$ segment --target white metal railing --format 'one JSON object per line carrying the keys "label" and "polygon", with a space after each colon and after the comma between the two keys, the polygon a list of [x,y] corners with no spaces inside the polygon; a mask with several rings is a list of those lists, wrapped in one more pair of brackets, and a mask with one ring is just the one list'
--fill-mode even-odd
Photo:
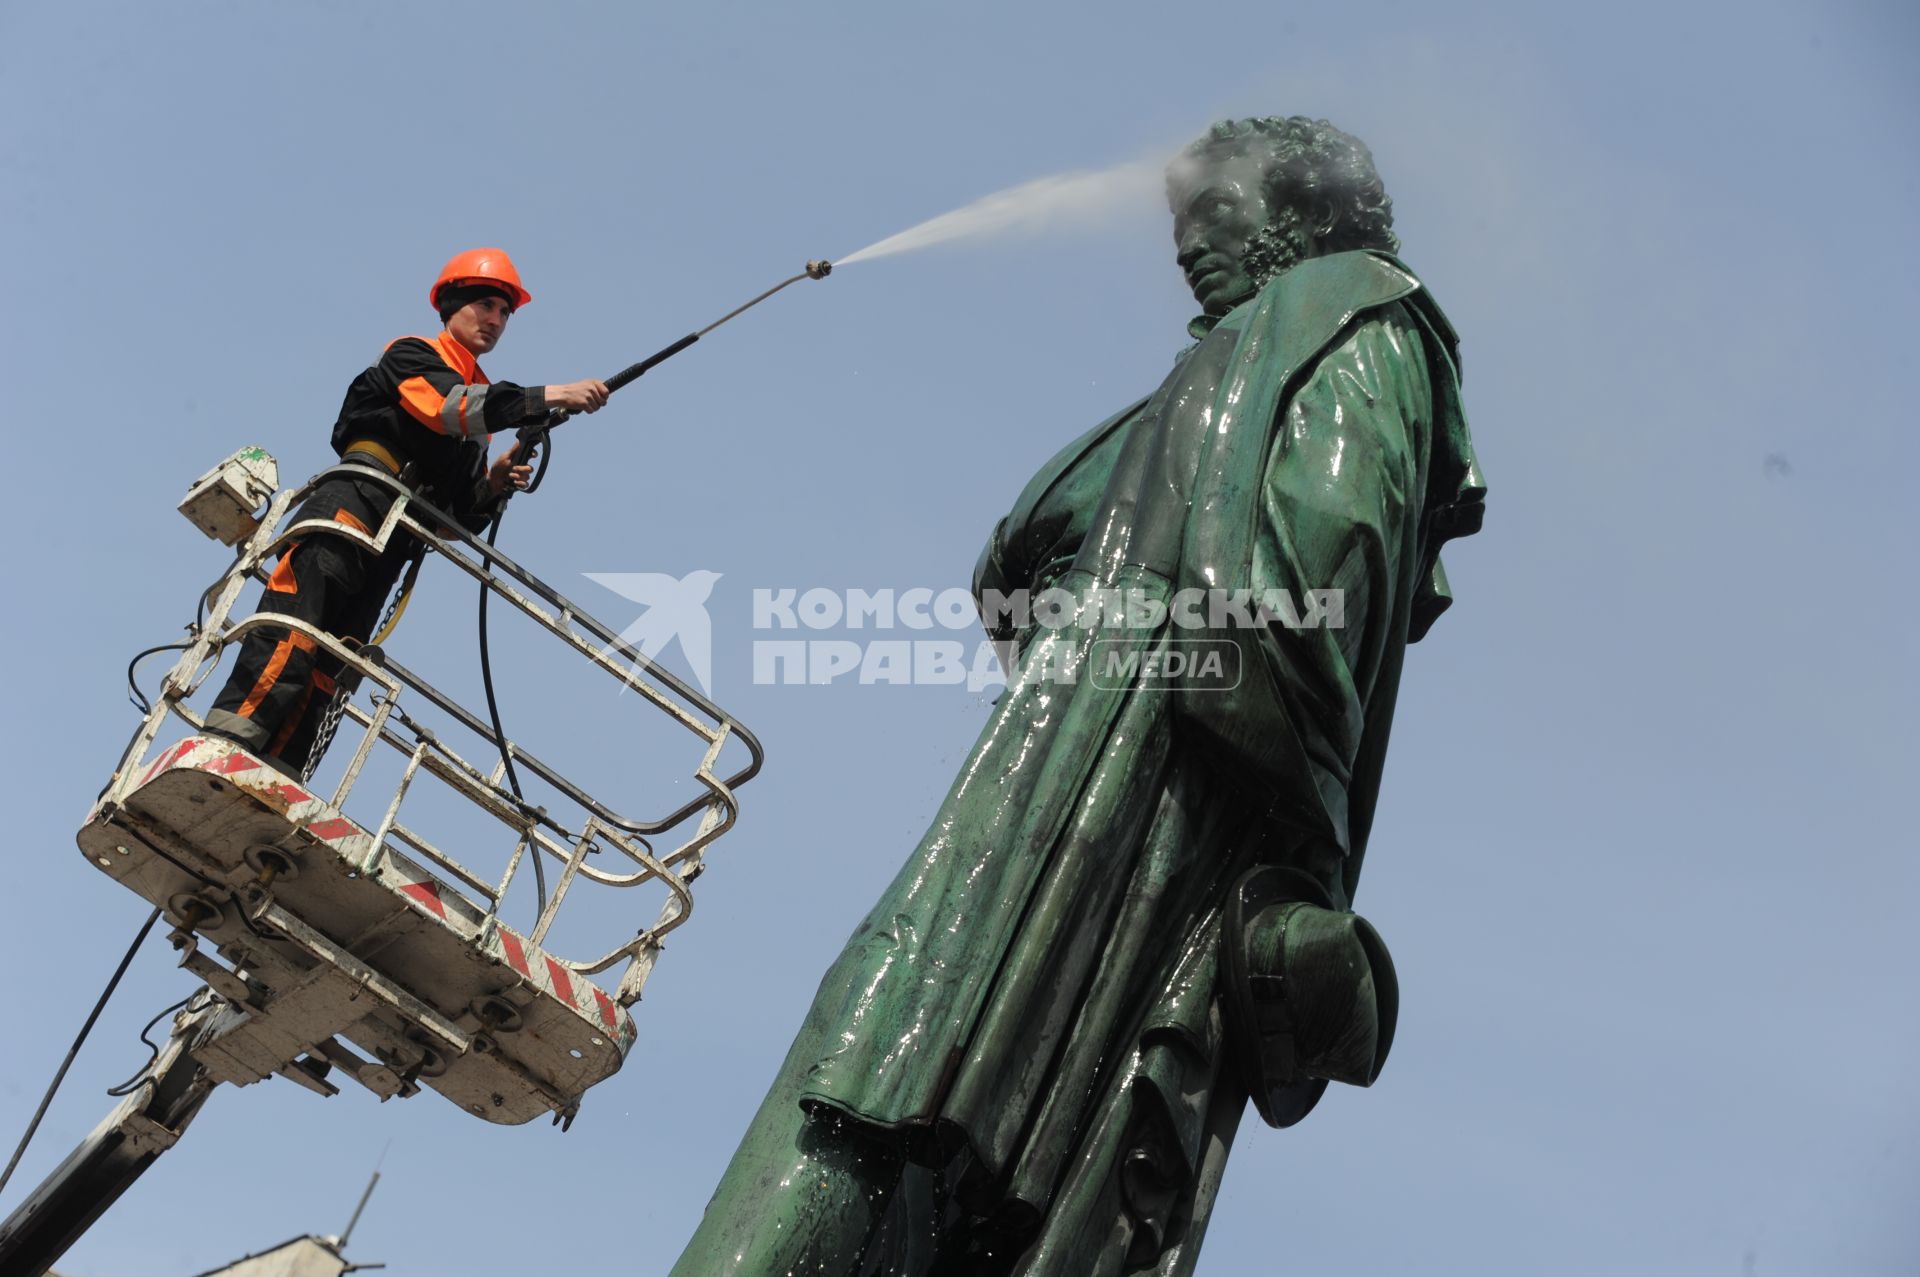
{"label": "white metal railing", "polygon": [[[580,880],[614,889],[659,882],[670,894],[654,923],[593,960],[554,959],[583,976],[602,973],[626,958],[616,997],[625,1006],[637,999],[658,954],[661,937],[689,919],[693,902],[689,885],[701,870],[705,849],[737,819],[736,789],[758,773],[764,754],[754,734],[670,672],[654,665],[611,629],[381,470],[346,463],[323,472],[298,489],[279,492],[225,574],[204,592],[188,641],[117,767],[102,802],[119,802],[130,792],[169,716],[205,731],[202,716],[187,702],[217,667],[223,650],[258,627],[296,630],[341,664],[341,679],[359,682],[340,708],[362,731],[328,804],[344,813],[378,743],[404,755],[400,779],[371,830],[374,849],[403,844],[444,874],[474,909],[495,917],[530,854],[557,862],[560,872],[527,935],[541,945],[574,885]],[[229,616],[247,582],[265,579],[267,563],[307,533],[346,538],[379,555],[398,537],[415,537],[694,737],[699,758],[690,771],[700,792],[675,809],[653,818],[630,816],[608,806],[396,661],[374,658],[305,622],[281,614],[257,614],[229,624]],[[502,875],[489,879],[401,819],[403,805],[424,773],[512,830],[516,839]],[[379,528],[368,534],[328,518],[284,521],[320,483],[336,477],[383,486],[395,497]],[[479,740],[495,761],[484,771],[402,707],[405,693],[427,703]],[[565,801],[560,813],[518,798],[503,782],[509,755],[517,772],[536,777]],[[727,743],[738,739],[750,755],[743,767],[725,778],[714,773]],[[612,871],[587,861],[604,851],[623,864]],[[656,840],[684,838],[665,854],[655,850]],[[370,689],[370,705],[357,703],[361,691]]]}

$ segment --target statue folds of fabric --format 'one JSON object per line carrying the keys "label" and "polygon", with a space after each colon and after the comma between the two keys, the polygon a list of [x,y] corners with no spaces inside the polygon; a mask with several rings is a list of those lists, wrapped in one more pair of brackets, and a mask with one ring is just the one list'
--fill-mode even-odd
{"label": "statue folds of fabric", "polygon": [[1371,1083],[1391,1042],[1396,985],[1379,935],[1349,911],[1367,842],[1406,645],[1419,639],[1449,601],[1438,553],[1445,540],[1477,530],[1484,496],[1459,399],[1456,336],[1426,289],[1396,257],[1390,205],[1365,146],[1323,122],[1294,116],[1221,123],[1168,169],[1179,263],[1205,313],[1188,328],[1195,340],[1157,390],[1067,446],[1033,478],[987,544],[974,584],[1011,655],[1008,686],[926,835],[827,973],[783,1066],[675,1272],[679,1274],[1182,1274],[1190,1272],[1247,1101],[1274,1126],[1302,1118],[1330,1080]]}

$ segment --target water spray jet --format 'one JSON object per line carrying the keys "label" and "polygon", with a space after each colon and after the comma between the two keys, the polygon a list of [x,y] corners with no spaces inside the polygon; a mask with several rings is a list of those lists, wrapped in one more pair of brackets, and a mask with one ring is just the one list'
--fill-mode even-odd
{"label": "water spray jet", "polygon": [[[919,249],[953,240],[1036,228],[1050,223],[1084,221],[1111,209],[1133,203],[1160,186],[1164,171],[1158,162],[1134,161],[1095,171],[1077,171],[1045,177],[996,192],[872,244],[842,258],[840,265]],[[835,267],[829,259],[808,260],[802,272],[784,280],[707,325],[606,379],[609,392],[617,391],[735,317],[802,279],[825,279]],[[551,429],[567,419],[568,413],[557,411],[541,422],[519,430],[517,460],[524,463],[533,457]]]}

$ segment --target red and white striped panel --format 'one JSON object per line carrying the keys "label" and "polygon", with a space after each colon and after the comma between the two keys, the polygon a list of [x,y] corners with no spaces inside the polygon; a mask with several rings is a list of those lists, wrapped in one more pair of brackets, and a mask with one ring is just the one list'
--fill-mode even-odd
{"label": "red and white striped panel", "polygon": [[225,778],[272,809],[283,813],[297,826],[322,815],[339,816],[311,792],[231,742],[216,738],[188,737],[162,754],[142,771],[134,787],[143,786],[167,770],[189,769]]}
{"label": "red and white striped panel", "polygon": [[142,771],[135,787],[143,786],[167,770],[187,769],[225,778],[239,788],[261,799],[268,807],[284,812],[293,824],[349,861],[359,862],[371,847],[372,835],[295,782],[232,743],[216,738],[188,737],[162,754]]}
{"label": "red and white striped panel", "polygon": [[477,940],[485,917],[468,901],[424,869],[389,851],[381,856],[374,872],[381,882],[397,891],[418,912],[443,924],[467,941]]}
{"label": "red and white striped panel", "polygon": [[[388,850],[371,867],[371,873],[402,896],[415,911],[440,923],[505,964],[537,988],[564,1003],[596,1031],[611,1038],[623,1058],[638,1038],[632,1017],[590,979],[573,972],[507,926],[485,916],[468,901],[407,858]],[[189,737],[161,754],[140,773],[135,789],[170,769],[189,769],[224,778],[271,808],[285,813],[289,821],[354,865],[365,864],[373,848],[373,835],[308,791],[232,743],[217,738]]]}
{"label": "red and white striped panel", "polygon": [[573,972],[506,925],[495,920],[490,923],[482,940],[486,950],[536,987],[571,1007],[582,1018],[613,1040],[623,1059],[638,1036],[630,1015],[590,979]]}

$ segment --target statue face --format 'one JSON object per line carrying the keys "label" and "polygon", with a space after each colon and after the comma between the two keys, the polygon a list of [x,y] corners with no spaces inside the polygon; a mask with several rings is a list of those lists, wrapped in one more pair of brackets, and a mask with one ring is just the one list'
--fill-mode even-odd
{"label": "statue face", "polygon": [[1223,315],[1256,292],[1258,283],[1247,264],[1248,251],[1255,243],[1257,234],[1275,220],[1276,210],[1270,205],[1265,188],[1266,167],[1260,155],[1242,152],[1228,158],[1202,161],[1188,179],[1180,181],[1174,226],[1178,262],[1196,299],[1207,314]]}

